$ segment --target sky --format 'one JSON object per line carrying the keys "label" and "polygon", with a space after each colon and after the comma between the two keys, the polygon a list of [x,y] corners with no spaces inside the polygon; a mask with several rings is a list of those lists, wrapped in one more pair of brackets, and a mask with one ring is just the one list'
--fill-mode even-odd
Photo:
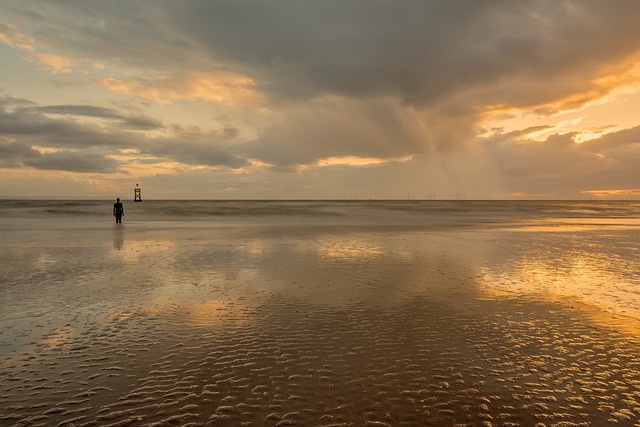
{"label": "sky", "polygon": [[640,2],[635,0],[518,0],[403,0],[29,0],[0,0],[0,197],[113,198],[131,199],[138,183],[144,199],[640,199]]}

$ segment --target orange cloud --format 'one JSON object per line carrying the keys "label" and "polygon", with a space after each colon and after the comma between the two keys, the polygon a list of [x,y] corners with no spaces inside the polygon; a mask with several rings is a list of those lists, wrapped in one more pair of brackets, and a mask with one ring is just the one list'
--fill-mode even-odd
{"label": "orange cloud", "polygon": [[183,75],[162,75],[152,80],[137,79],[133,80],[120,80],[113,78],[100,79],[95,82],[101,86],[115,92],[147,99],[159,104],[165,104],[182,99],[198,99],[209,101],[243,105],[260,103],[261,96],[255,89],[256,84],[251,78],[228,72],[215,72],[213,73],[195,73]]}
{"label": "orange cloud", "polygon": [[607,66],[600,74],[600,75],[592,80],[589,89],[566,97],[540,107],[542,111],[551,114],[555,114],[560,112],[580,109],[592,103],[600,102],[617,89],[627,86],[637,85],[640,75],[640,56],[635,55],[619,63]]}
{"label": "orange cloud", "polygon": [[40,52],[36,42],[34,38],[28,38],[10,26],[4,25],[0,27],[0,42],[20,50],[27,53],[30,59],[44,65],[51,70],[51,74],[67,74],[72,72],[72,67],[76,63],[69,58],[63,56]]}
{"label": "orange cloud", "polygon": [[393,161],[405,162],[413,159],[413,156],[405,156],[395,159],[386,159],[370,157],[346,156],[340,157],[331,157],[319,160],[316,164],[319,166],[333,166],[338,165],[359,166],[363,166],[383,164]]}
{"label": "orange cloud", "polygon": [[617,199],[624,198],[635,199],[640,198],[640,189],[613,189],[609,190],[588,190],[581,192],[594,198],[600,199],[617,198]]}
{"label": "orange cloud", "polygon": [[481,119],[485,124],[503,122],[527,114],[533,113],[540,116],[550,116],[572,111],[581,110],[591,105],[605,103],[612,98],[626,92],[636,92],[640,81],[640,54],[635,54],[617,63],[604,65],[598,70],[592,73],[590,77],[579,75],[572,76],[565,81],[567,87],[571,86],[570,81],[577,82],[572,93],[568,95],[557,97],[553,100],[523,107],[510,105],[505,103],[484,106],[481,111]]}
{"label": "orange cloud", "polygon": [[71,68],[74,64],[74,62],[68,58],[56,55],[36,53],[35,58],[43,64],[44,64],[51,68],[53,74],[68,74],[72,72],[72,68]]}

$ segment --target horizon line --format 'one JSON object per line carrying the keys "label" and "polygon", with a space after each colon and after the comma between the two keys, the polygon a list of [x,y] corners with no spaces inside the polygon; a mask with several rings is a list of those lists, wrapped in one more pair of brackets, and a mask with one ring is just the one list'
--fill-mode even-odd
{"label": "horizon line", "polygon": [[[523,201],[558,201],[569,202],[573,201],[580,202],[593,201],[591,202],[610,201],[640,201],[640,198],[528,198],[306,198],[150,198],[137,201],[120,197],[118,198],[123,202],[142,203],[145,201],[223,201],[227,202],[240,201],[286,201],[290,202],[299,201],[315,201],[334,202],[343,201],[347,202],[354,201],[360,202],[375,201],[392,201],[396,202],[401,201],[411,202],[434,201],[460,202],[469,201],[510,201],[514,202]],[[114,200],[118,197],[95,196],[79,197],[81,196],[62,196],[58,197],[52,196],[0,196],[0,200],[48,200],[71,201],[109,201]]]}

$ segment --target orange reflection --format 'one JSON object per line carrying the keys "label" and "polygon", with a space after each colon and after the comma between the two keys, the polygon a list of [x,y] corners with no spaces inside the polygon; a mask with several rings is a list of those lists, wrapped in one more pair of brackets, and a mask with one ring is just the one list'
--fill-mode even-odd
{"label": "orange reflection", "polygon": [[521,298],[546,300],[579,310],[595,323],[604,326],[611,326],[622,331],[640,335],[640,293],[629,291],[633,289],[640,289],[640,282],[618,260],[615,255],[605,255],[601,253],[578,250],[557,258],[551,254],[538,253],[510,264],[510,268],[502,271],[494,271],[487,267],[481,268],[477,275],[482,292],[492,298]]}
{"label": "orange reflection", "polygon": [[636,229],[640,226],[640,217],[619,217],[585,218],[573,217],[571,218],[547,218],[543,220],[531,220],[524,224],[517,224],[513,227],[504,227],[503,230],[509,230],[521,232],[568,232],[598,230],[602,230],[604,226],[608,230],[622,230],[631,228]]}
{"label": "orange reflection", "polygon": [[43,339],[39,341],[39,344],[45,347],[50,348],[61,347],[67,345],[71,341],[72,337],[72,332],[67,329],[59,329],[52,332]]}
{"label": "orange reflection", "polygon": [[43,253],[38,256],[33,262],[33,268],[37,269],[41,269],[45,270],[51,267],[56,264],[56,260],[53,256]]}
{"label": "orange reflection", "polygon": [[159,253],[173,251],[177,247],[175,243],[167,239],[157,239],[140,241],[140,240],[128,242],[125,245],[127,234],[125,223],[122,227],[114,228],[113,240],[113,244],[115,251],[111,252],[110,255],[118,258],[122,261],[128,263],[133,263],[138,261],[142,256],[147,257]]}
{"label": "orange reflection", "polygon": [[250,323],[249,317],[237,315],[247,311],[253,307],[245,302],[238,302],[227,300],[217,299],[197,301],[180,301],[178,306],[173,299],[165,297],[159,297],[147,302],[146,310],[149,315],[164,315],[170,312],[179,316],[190,326],[215,326],[226,325],[241,326]]}
{"label": "orange reflection", "polygon": [[358,239],[341,240],[335,239],[317,241],[317,252],[321,258],[352,260],[362,260],[379,257],[384,252],[381,246],[377,245]]}

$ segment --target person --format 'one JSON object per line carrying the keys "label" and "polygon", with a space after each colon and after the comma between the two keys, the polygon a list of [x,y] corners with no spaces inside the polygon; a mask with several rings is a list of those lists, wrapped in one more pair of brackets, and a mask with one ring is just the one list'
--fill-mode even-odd
{"label": "person", "polygon": [[116,223],[121,223],[122,216],[124,216],[124,208],[122,203],[121,203],[119,198],[118,197],[116,203],[114,203],[113,211],[113,215],[114,215],[116,219]]}

